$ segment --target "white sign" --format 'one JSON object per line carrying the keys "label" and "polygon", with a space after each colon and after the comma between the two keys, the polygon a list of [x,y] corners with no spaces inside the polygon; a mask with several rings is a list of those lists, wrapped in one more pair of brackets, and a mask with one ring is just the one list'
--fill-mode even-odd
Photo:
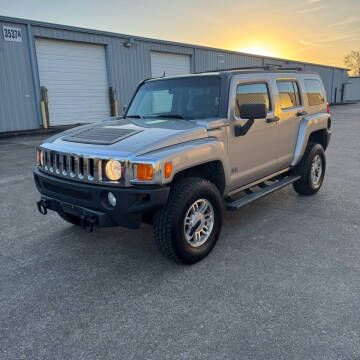
{"label": "white sign", "polygon": [[22,33],[20,28],[5,26],[3,26],[3,33],[4,39],[5,41],[9,41],[22,42]]}

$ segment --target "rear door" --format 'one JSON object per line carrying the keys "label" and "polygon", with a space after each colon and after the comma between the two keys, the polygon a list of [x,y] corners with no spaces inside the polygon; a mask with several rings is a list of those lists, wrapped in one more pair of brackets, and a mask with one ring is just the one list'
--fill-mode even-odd
{"label": "rear door", "polygon": [[[263,74],[245,74],[240,76],[234,76],[231,83],[229,112],[230,124],[228,128],[228,150],[231,167],[231,184],[232,189],[245,185],[269,175],[275,172],[279,169],[278,162],[278,136],[277,121],[268,121],[275,119],[274,110],[274,99],[268,77]],[[245,103],[265,103],[267,107],[267,117],[263,119],[256,119],[253,124],[245,134],[241,136],[235,136],[235,126],[246,126],[248,119],[241,119],[238,110],[239,106]]]}
{"label": "rear door", "polygon": [[280,168],[284,168],[288,167],[293,159],[300,121],[307,113],[304,108],[303,94],[302,95],[300,82],[295,78],[277,77],[274,82],[274,86],[278,94],[278,107],[277,114],[280,119],[278,123],[278,150],[279,164]]}

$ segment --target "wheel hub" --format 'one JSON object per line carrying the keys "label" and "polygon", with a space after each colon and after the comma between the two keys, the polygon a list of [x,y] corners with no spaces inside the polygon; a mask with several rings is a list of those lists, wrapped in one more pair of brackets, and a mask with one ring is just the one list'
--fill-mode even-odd
{"label": "wheel hub", "polygon": [[321,178],[322,174],[322,160],[320,156],[318,155],[316,155],[313,160],[312,162],[311,171],[311,179],[313,184],[316,185],[318,184]]}
{"label": "wheel hub", "polygon": [[211,234],[214,224],[214,211],[212,206],[210,202],[206,199],[199,199],[194,202],[189,208],[185,216],[184,223],[184,230],[185,238],[188,244],[193,247],[198,247],[204,244],[209,238]]}
{"label": "wheel hub", "polygon": [[191,224],[192,230],[193,232],[197,232],[201,230],[204,227],[205,223],[205,216],[201,213],[196,213],[196,214],[191,216]]}

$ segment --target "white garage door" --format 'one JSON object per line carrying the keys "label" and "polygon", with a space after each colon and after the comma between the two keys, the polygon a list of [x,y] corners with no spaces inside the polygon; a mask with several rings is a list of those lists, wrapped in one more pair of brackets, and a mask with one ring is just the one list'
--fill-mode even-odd
{"label": "white garage door", "polygon": [[152,77],[160,77],[164,75],[167,76],[187,74],[190,73],[190,55],[175,54],[158,52],[151,52],[151,69]]}
{"label": "white garage door", "polygon": [[40,86],[45,86],[48,90],[49,113],[50,125],[62,125],[80,123],[86,123],[100,121],[110,116],[110,110],[104,46],[66,41],[37,38],[35,42],[39,72],[40,82]]}

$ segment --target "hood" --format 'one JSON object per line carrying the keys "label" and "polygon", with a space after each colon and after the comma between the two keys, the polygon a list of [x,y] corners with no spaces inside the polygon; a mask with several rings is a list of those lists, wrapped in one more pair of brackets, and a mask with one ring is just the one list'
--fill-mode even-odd
{"label": "hood", "polygon": [[140,155],[166,147],[190,141],[208,137],[208,133],[204,122],[189,121],[174,119],[152,119],[120,119],[105,121],[101,123],[87,125],[74,128],[58,134],[46,140],[44,143],[51,144],[50,148],[59,148],[63,151],[84,152],[84,149],[89,152],[93,150],[97,153],[102,153],[108,157],[115,153],[119,156]]}

